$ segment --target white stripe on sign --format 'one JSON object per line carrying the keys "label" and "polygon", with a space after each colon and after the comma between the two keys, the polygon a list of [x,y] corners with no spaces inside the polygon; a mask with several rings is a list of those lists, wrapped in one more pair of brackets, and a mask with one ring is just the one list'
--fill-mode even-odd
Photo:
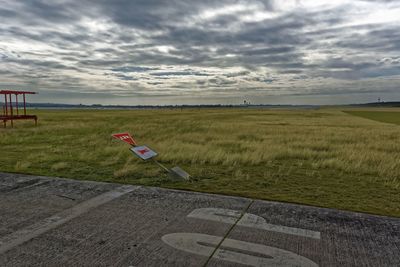
{"label": "white stripe on sign", "polygon": [[[307,237],[309,238],[320,239],[320,232],[310,230],[284,226],[271,224],[267,223],[265,219],[259,216],[249,213],[245,213],[236,225],[241,226],[264,230],[299,236]],[[226,223],[233,224],[241,217],[241,213],[239,211],[227,209],[215,208],[199,208],[201,209],[196,209],[191,212],[188,217],[208,220]]]}
{"label": "white stripe on sign", "polygon": [[5,252],[34,238],[71,220],[85,213],[91,209],[97,207],[121,196],[128,193],[141,187],[125,185],[117,188],[113,190],[102,194],[90,199],[70,208],[59,213],[53,216],[47,218],[39,222],[0,238],[0,254]]}
{"label": "white stripe on sign", "polygon": [[[213,258],[256,267],[261,266],[283,266],[316,267],[319,265],[307,258],[289,251],[277,248],[254,243],[247,242],[231,239],[225,239],[213,255]],[[204,234],[194,233],[173,233],[162,236],[162,239],[165,243],[176,249],[195,254],[210,257],[217,246],[221,242],[222,237]]]}

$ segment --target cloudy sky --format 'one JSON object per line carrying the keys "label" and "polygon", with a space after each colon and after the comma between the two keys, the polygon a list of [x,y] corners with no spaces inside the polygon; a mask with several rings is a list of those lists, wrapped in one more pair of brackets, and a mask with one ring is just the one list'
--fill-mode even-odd
{"label": "cloudy sky", "polygon": [[289,0],[240,1],[182,0],[81,0],[77,1],[59,0],[32,0],[28,1],[0,0],[0,89],[30,89],[40,93],[28,99],[34,102],[125,104],[155,104],[242,103],[245,98],[253,103],[278,104],[322,104],[373,102],[379,97],[386,101],[400,100],[400,1],[346,0],[293,1]]}

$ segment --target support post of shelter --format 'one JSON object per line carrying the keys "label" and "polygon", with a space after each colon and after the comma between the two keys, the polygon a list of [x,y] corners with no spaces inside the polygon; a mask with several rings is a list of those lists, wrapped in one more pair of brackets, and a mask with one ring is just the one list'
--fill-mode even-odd
{"label": "support post of shelter", "polygon": [[11,122],[11,126],[13,129],[13,110],[12,101],[12,97],[10,93],[9,95],[10,111],[10,116],[11,114],[10,118]]}
{"label": "support post of shelter", "polygon": [[19,115],[18,104],[18,96],[19,95],[15,94],[16,103],[16,107],[17,117]]}
{"label": "support post of shelter", "polygon": [[26,99],[25,94],[23,94],[23,98],[24,108],[24,114],[26,117]]}
{"label": "support post of shelter", "polygon": [[8,114],[8,106],[7,99],[7,95],[6,94],[4,95],[5,101],[5,114],[3,115],[7,116]]}

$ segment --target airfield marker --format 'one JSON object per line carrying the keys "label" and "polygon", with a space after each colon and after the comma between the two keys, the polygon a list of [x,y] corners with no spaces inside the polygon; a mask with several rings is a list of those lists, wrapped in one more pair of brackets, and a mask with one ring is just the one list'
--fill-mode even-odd
{"label": "airfield marker", "polygon": [[140,146],[134,146],[129,149],[137,156],[143,160],[147,160],[157,156],[159,154],[156,152],[144,145]]}
{"label": "airfield marker", "polygon": [[126,132],[127,133],[124,133],[112,134],[112,138],[113,137],[129,144],[133,146],[136,146],[137,144],[136,142],[130,134]]}
{"label": "airfield marker", "polygon": [[149,161],[150,160],[153,162],[165,171],[171,175],[188,180],[190,179],[190,175],[182,169],[180,167],[176,166],[170,169],[169,169],[155,159],[155,157],[159,154],[153,150],[145,145],[141,145],[139,146],[132,136],[129,133],[125,132],[126,133],[122,133],[112,134],[112,138],[113,137],[128,144],[132,146],[130,149],[134,154],[140,158],[145,161]]}

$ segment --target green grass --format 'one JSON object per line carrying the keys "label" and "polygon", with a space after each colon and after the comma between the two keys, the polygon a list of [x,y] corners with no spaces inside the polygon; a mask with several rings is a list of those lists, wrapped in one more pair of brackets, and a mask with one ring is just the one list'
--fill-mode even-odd
{"label": "green grass", "polygon": [[[0,171],[16,172],[101,181],[148,185],[242,196],[264,199],[290,202],[394,216],[400,216],[400,126],[357,117],[353,110],[343,111],[336,109],[306,110],[208,109],[199,109],[165,110],[47,110],[34,111],[39,117],[39,127],[34,127],[32,122],[17,121],[14,129],[0,129]],[[138,160],[129,150],[129,146],[111,138],[111,133],[130,131],[140,144],[147,144],[159,153],[159,161],[170,167],[178,165],[194,176],[195,180],[190,182],[172,181],[155,165]],[[380,112],[370,108],[368,117]],[[394,108],[391,116],[396,117],[400,112]]]}
{"label": "green grass", "polygon": [[375,110],[371,111],[345,111],[349,114],[373,120],[381,122],[390,123],[400,125],[400,112],[396,111],[378,111]]}

